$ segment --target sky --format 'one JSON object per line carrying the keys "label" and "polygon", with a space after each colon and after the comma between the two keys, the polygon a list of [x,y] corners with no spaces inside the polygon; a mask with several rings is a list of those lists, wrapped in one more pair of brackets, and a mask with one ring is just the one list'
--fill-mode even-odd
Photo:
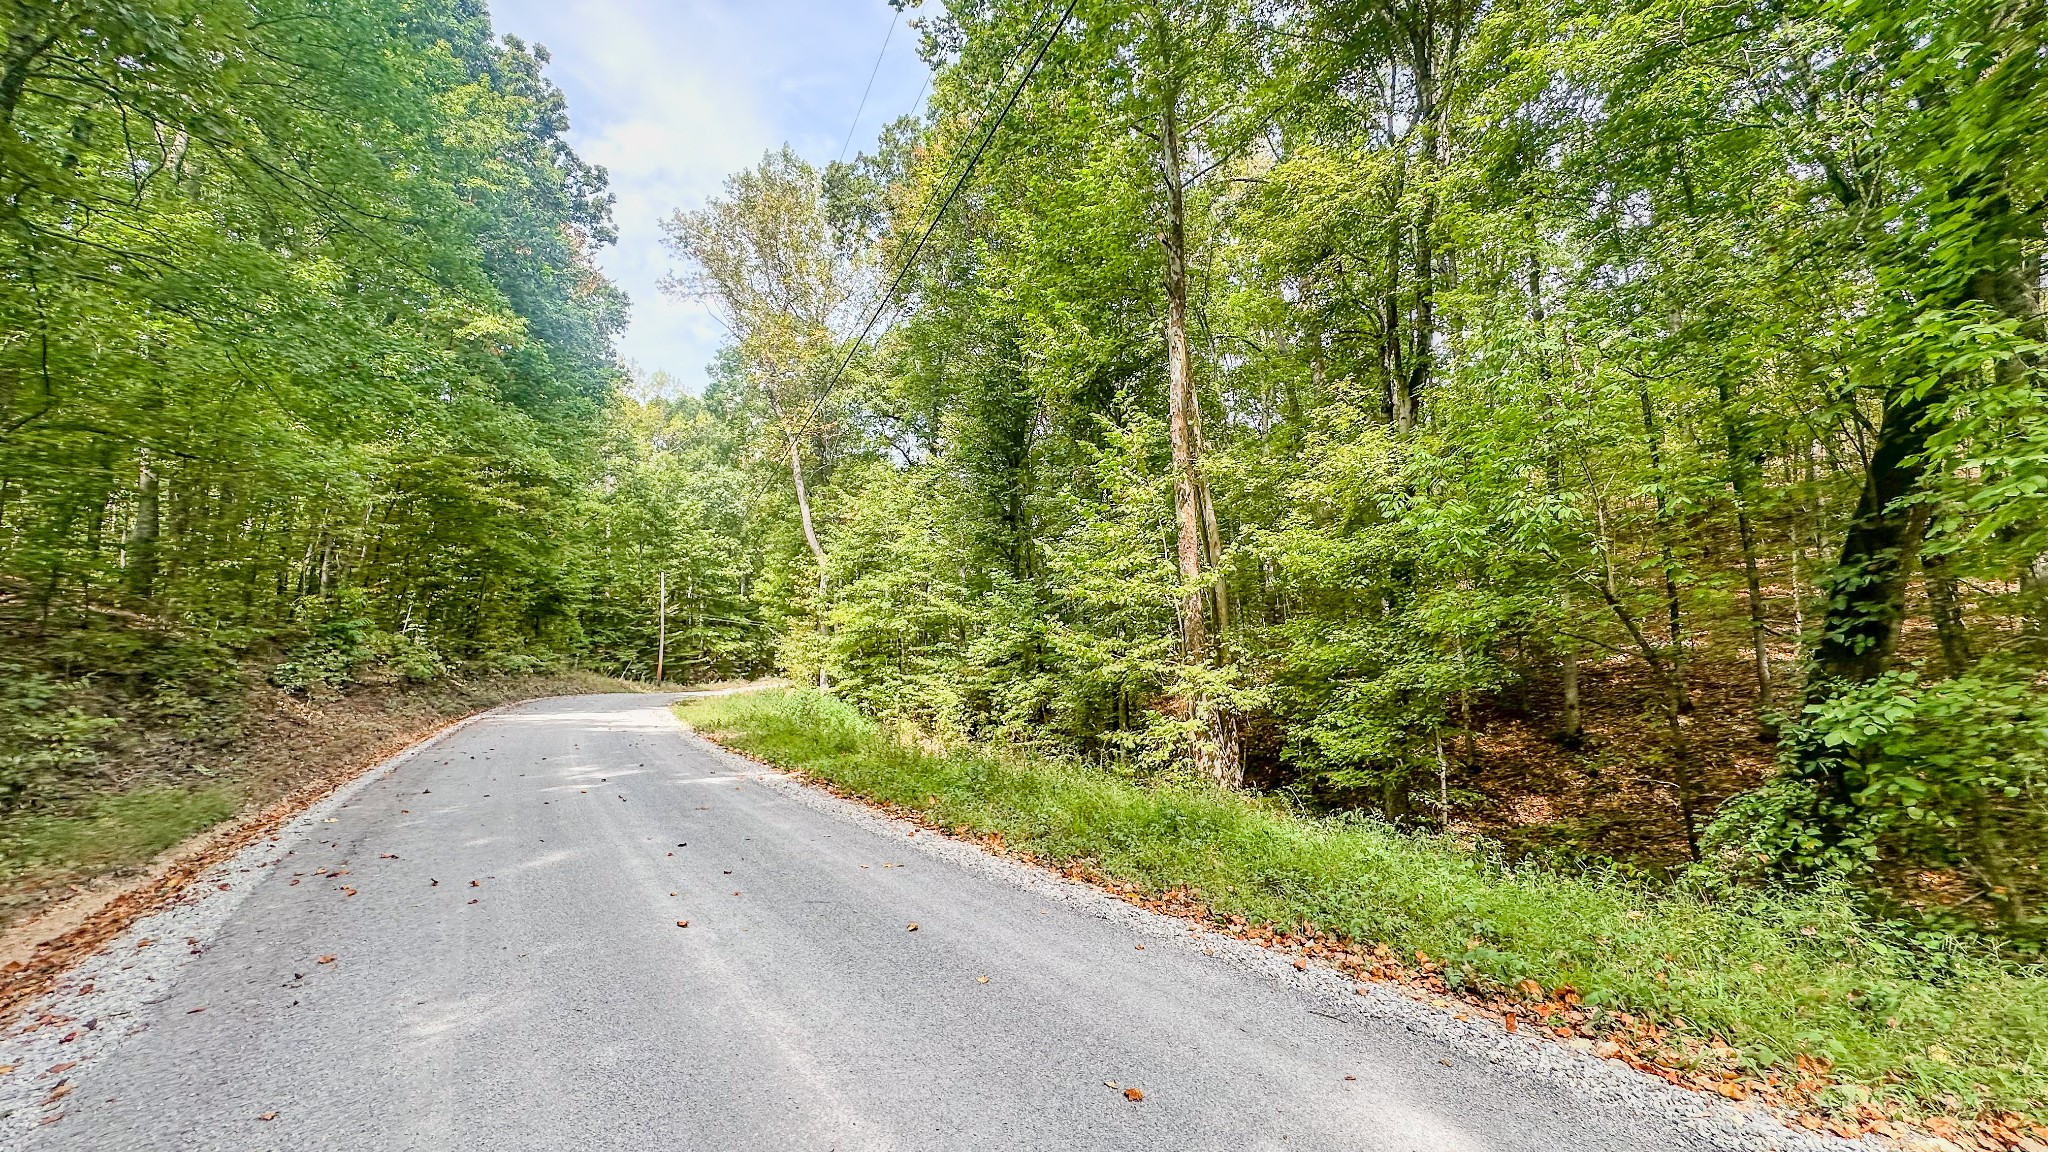
{"label": "sky", "polygon": [[[584,158],[608,169],[620,240],[599,254],[600,265],[632,298],[632,320],[619,342],[621,354],[645,373],[664,370],[690,392],[699,392],[724,331],[703,305],[664,297],[657,285],[674,263],[661,242],[660,221],[679,208],[694,208],[719,191],[724,178],[786,142],[819,167],[837,158],[852,130],[848,159],[873,143],[881,125],[916,108],[927,79],[908,14],[898,20],[885,0],[490,0],[496,31],[547,46],[553,58],[547,72],[567,97],[572,144]],[[854,116],[872,72],[874,85],[856,125]]]}

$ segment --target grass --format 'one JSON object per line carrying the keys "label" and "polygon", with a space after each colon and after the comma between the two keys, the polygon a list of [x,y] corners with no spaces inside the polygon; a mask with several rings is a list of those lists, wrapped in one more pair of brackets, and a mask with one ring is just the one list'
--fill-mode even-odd
{"label": "grass", "polygon": [[1056,863],[1085,862],[1106,876],[1154,891],[1193,888],[1217,915],[1321,931],[1443,960],[1450,983],[1492,994],[1531,978],[1550,990],[1569,984],[1592,1006],[1651,1019],[1678,1034],[1728,1044],[1735,1063],[1755,1073],[1792,1070],[1800,1055],[1832,1062],[1831,1084],[1813,1099],[1822,1107],[1846,1109],[1866,1100],[1918,1115],[2007,1110],[2039,1115],[2048,1083],[2048,977],[2037,969],[2019,970],[1955,941],[1908,939],[1897,926],[1866,919],[1843,892],[1792,893],[1739,888],[1702,876],[1663,889],[1602,874],[1519,867],[1449,838],[1405,833],[1375,822],[1305,817],[1276,802],[1190,784],[1139,784],[1092,768],[989,749],[928,750],[901,743],[843,703],[812,691],[788,690],[686,701],[676,709],[684,721],[735,748],[813,776],[866,798],[915,810],[940,825],[1000,835],[1008,846]]}
{"label": "grass", "polygon": [[0,820],[0,882],[45,872],[105,871],[142,863],[186,838],[223,821],[235,811],[239,797],[233,788],[217,786],[194,788],[154,788],[98,797],[73,813],[17,813]]}

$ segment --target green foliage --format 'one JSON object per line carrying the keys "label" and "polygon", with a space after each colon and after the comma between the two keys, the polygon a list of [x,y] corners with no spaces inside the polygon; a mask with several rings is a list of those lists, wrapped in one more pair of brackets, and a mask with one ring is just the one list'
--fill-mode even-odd
{"label": "green foliage", "polygon": [[116,721],[92,714],[77,701],[83,685],[64,681],[14,662],[0,662],[0,814],[34,802],[72,774],[98,761],[99,743]]}
{"label": "green foliage", "polygon": [[1277,802],[1179,783],[1140,786],[1080,764],[976,747],[938,753],[892,740],[845,703],[806,690],[690,700],[677,708],[684,720],[736,747],[951,827],[1001,835],[1006,844],[1055,864],[1085,860],[1109,876],[1156,892],[1187,885],[1219,915],[1320,929],[1442,959],[1450,978],[1492,991],[1532,978],[1547,988],[1569,983],[1594,1007],[1646,1015],[1694,1038],[1722,1037],[1749,1071],[1788,1067],[1799,1054],[1826,1058],[1847,1084],[1881,1098],[1931,1110],[2033,1106],[2048,1087],[2048,979],[1956,942],[1915,943],[1897,926],[1865,917],[1850,892],[1829,888],[1802,895],[1730,888],[1704,872],[1660,891],[1599,872],[1569,873],[1510,865],[1452,839],[1404,833],[1371,819],[1305,817]]}
{"label": "green foliage", "polygon": [[1959,677],[1929,680],[1912,671],[1894,672],[1810,707],[1805,733],[1843,763],[1852,792],[1834,812],[1808,781],[1791,775],[1736,803],[1722,818],[1718,837],[1740,862],[1746,859],[1789,860],[1804,869],[1862,874],[1872,869],[1951,868],[1981,892],[2008,934],[2039,948],[2048,934],[2048,881],[2039,864],[2048,852],[2048,697],[2035,670],[1984,664]]}

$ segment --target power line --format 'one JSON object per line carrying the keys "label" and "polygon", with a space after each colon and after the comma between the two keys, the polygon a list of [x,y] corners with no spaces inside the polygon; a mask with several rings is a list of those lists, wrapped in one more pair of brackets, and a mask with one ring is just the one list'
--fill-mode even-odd
{"label": "power line", "polygon": [[864,90],[836,163],[843,163],[851,141],[857,130],[861,117],[893,35],[893,31],[901,16],[901,9],[895,9],[890,27],[887,32]]}
{"label": "power line", "polygon": [[910,269],[914,266],[923,248],[977,166],[987,147],[1070,18],[1079,0],[1069,0],[1059,19],[1043,42],[1001,109],[992,120],[968,162],[883,294],[831,379],[821,391],[805,421],[807,426],[841,378]]}

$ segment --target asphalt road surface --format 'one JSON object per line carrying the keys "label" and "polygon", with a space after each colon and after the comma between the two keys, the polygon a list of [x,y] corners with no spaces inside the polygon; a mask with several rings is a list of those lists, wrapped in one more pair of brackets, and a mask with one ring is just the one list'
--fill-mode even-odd
{"label": "asphalt road surface", "polygon": [[0,1039],[0,1146],[39,1149],[649,1149],[1346,1149],[1405,1150],[1792,1148],[1802,1139],[1758,1115],[1674,1090],[1579,1054],[1370,989],[1206,933],[814,792],[688,736],[656,696],[547,699],[494,712],[415,749],[194,886],[201,896],[139,924],[44,1004],[41,1026]]}

